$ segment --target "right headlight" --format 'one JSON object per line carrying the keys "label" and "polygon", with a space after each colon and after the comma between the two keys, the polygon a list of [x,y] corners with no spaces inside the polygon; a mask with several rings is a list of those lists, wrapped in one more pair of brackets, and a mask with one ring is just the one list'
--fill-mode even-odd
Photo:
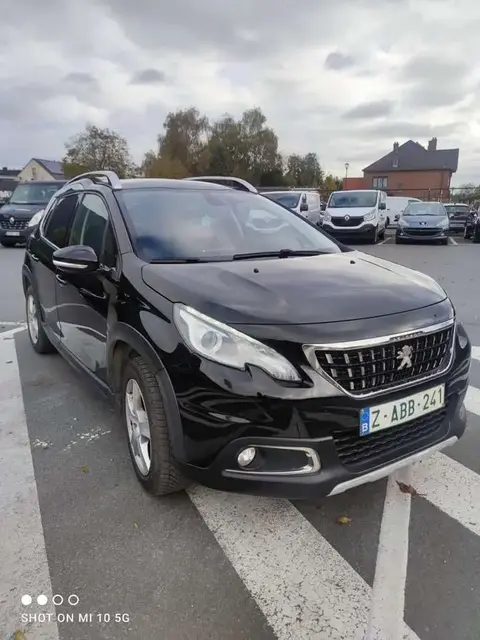
{"label": "right headlight", "polygon": [[330,213],[324,212],[323,215],[323,220],[328,222],[331,221],[332,217]]}
{"label": "right headlight", "polygon": [[33,227],[39,224],[40,221],[44,213],[44,208],[33,215],[29,222],[28,221],[27,227]]}
{"label": "right headlight", "polygon": [[300,376],[291,363],[276,351],[254,339],[183,304],[175,304],[174,309],[174,322],[182,338],[192,351],[212,361],[240,370],[245,370],[248,364],[262,369],[276,379],[285,381],[294,382],[300,381]]}

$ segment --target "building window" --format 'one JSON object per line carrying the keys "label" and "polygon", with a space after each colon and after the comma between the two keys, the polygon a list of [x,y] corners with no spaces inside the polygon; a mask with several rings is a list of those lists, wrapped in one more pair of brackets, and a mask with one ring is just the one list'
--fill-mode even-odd
{"label": "building window", "polygon": [[388,186],[388,178],[386,177],[374,177],[372,182],[373,188],[382,189],[387,188]]}

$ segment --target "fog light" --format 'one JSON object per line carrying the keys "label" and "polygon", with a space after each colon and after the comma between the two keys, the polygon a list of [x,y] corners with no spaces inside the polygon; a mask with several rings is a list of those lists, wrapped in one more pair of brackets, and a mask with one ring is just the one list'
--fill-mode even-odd
{"label": "fog light", "polygon": [[256,455],[256,447],[248,447],[240,452],[237,458],[238,465],[243,468],[246,467],[252,463]]}

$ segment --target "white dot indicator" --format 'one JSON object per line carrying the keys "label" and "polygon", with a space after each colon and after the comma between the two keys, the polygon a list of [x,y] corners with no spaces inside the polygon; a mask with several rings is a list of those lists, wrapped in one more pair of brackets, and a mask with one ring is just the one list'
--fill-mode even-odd
{"label": "white dot indicator", "polygon": [[56,594],[52,597],[52,601],[55,606],[59,606],[63,604],[64,599],[62,595],[58,594]]}
{"label": "white dot indicator", "polygon": [[38,605],[43,606],[47,604],[48,600],[47,596],[42,594],[37,597],[37,601]]}
{"label": "white dot indicator", "polygon": [[24,606],[27,606],[31,604],[32,602],[32,598],[30,595],[26,594],[22,596],[21,601]]}
{"label": "white dot indicator", "polygon": [[78,595],[74,594],[71,594],[68,598],[68,603],[72,606],[77,606],[79,602],[79,598]]}

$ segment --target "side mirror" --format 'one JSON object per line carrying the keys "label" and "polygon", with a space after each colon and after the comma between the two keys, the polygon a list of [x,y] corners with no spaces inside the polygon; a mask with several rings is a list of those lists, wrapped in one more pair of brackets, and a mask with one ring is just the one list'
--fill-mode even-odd
{"label": "side mirror", "polygon": [[381,203],[383,202],[379,203],[379,210],[386,210],[386,203]]}
{"label": "side mirror", "polygon": [[306,202],[302,202],[300,206],[300,212],[304,212],[308,211],[309,208],[307,203]]}
{"label": "side mirror", "polygon": [[400,214],[396,214],[394,218],[395,221],[398,221],[400,217]]}
{"label": "side mirror", "polygon": [[66,273],[74,274],[79,273],[93,273],[99,268],[99,260],[95,252],[91,247],[82,245],[73,245],[56,250],[53,254],[53,264],[60,270]]}

